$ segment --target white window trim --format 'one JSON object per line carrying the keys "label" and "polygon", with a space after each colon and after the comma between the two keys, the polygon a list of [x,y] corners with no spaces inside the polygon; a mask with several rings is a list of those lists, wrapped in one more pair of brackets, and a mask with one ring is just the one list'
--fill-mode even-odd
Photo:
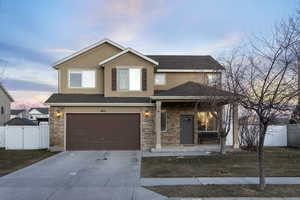
{"label": "white window trim", "polygon": [[166,118],[166,125],[165,130],[161,130],[161,132],[168,132],[168,117],[167,110],[161,110],[161,114],[163,112],[165,112]]}
{"label": "white window trim", "polygon": [[[156,73],[154,79],[155,79],[154,82],[155,80],[155,85],[161,86],[166,85],[167,80],[166,79],[166,74],[164,73]],[[165,83],[161,84],[156,83],[156,76],[158,75],[163,75],[164,77],[164,82]]]}
{"label": "white window trim", "polygon": [[[68,70],[68,88],[71,89],[92,89],[96,88],[97,81],[97,77],[96,70],[91,69],[83,70],[85,69],[80,70],[82,69],[70,69],[72,70]],[[71,87],[70,82],[70,74],[73,73],[81,73],[83,71],[94,71],[95,76],[94,78],[95,82],[95,86],[93,87]]]}
{"label": "white window trim", "polygon": [[[115,67],[117,68],[116,76],[117,80],[116,78],[117,84],[116,82],[117,86],[117,91],[120,92],[142,92],[142,67],[138,66],[117,66],[119,67]],[[130,90],[130,82],[129,84],[129,88],[128,90],[124,89],[120,89],[119,86],[119,74],[118,70],[121,69],[129,69],[127,70],[134,69],[140,69],[140,89],[138,90]],[[129,77],[129,83],[130,81],[130,75]]]}

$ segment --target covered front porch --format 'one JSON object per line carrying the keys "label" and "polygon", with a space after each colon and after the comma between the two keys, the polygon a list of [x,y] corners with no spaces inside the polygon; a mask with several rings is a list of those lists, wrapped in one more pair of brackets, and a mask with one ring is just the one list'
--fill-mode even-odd
{"label": "covered front porch", "polygon": [[[218,151],[220,142],[218,130],[219,124],[224,122],[216,119],[212,113],[216,109],[211,109],[205,102],[199,103],[198,108],[195,108],[195,102],[185,102],[181,100],[176,100],[176,102],[164,101],[156,101],[155,130],[156,130],[155,147],[152,151],[171,151]],[[231,128],[232,134],[232,146],[234,148],[238,148],[238,110],[236,105],[234,105]],[[223,106],[218,107],[220,113],[222,112]]]}
{"label": "covered front porch", "polygon": [[[223,117],[216,117],[216,115],[222,116],[224,107],[230,104],[232,105],[230,125],[231,133],[231,137],[226,139],[231,139],[230,143],[233,150],[239,148],[238,139],[238,107],[233,101],[229,101],[232,97],[228,92],[218,89],[209,87],[210,90],[214,90],[218,92],[217,103],[212,105],[209,101],[211,100],[211,96],[206,95],[198,96],[185,95],[178,96],[170,95],[165,91],[159,93],[152,98],[155,102],[155,148],[150,150],[155,152],[194,151],[218,151],[220,142],[219,131],[220,123],[223,127]],[[189,84],[193,87],[193,94],[197,89],[201,89],[203,94],[203,88],[195,87],[195,84]],[[186,93],[192,88],[185,88],[184,94]],[[177,91],[171,91],[173,95]],[[200,86],[204,88],[208,86]]]}

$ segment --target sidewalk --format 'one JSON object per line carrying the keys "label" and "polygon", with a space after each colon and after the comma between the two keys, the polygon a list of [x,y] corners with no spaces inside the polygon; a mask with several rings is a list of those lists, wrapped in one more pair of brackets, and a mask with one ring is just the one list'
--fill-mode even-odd
{"label": "sidewalk", "polygon": [[[144,186],[148,186],[169,185],[186,185],[217,184],[258,184],[260,180],[256,177],[207,177],[203,178],[199,177],[194,177],[196,178],[141,178],[141,185]],[[270,177],[266,178],[266,183],[269,184],[300,184],[300,177]]]}

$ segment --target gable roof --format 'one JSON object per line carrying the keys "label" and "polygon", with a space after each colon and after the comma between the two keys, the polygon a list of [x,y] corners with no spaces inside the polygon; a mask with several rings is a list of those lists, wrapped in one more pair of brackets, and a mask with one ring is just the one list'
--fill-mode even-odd
{"label": "gable roof", "polygon": [[[202,55],[148,55],[146,56],[150,58],[157,61],[159,64],[157,67],[158,72],[161,70],[167,72],[167,71],[176,70],[224,70],[225,68],[218,62],[212,57],[208,55],[200,56]],[[191,71],[189,72],[193,72],[195,71]]]}
{"label": "gable roof", "polygon": [[34,108],[31,108],[29,111],[29,112],[35,109],[41,113],[44,114],[48,114],[49,112],[47,107],[38,107]]}
{"label": "gable roof", "polygon": [[23,109],[11,109],[10,114],[13,115],[17,115],[27,110]]}
{"label": "gable roof", "polygon": [[230,92],[213,87],[197,83],[191,81],[175,87],[168,90],[156,90],[154,96],[158,96],[156,97],[163,96],[180,96],[199,97],[215,96],[224,97],[231,97],[233,94]]}
{"label": "gable roof", "polygon": [[6,95],[12,103],[13,101],[14,103],[14,100],[6,90],[2,85],[0,82],[0,90],[1,90],[5,93],[3,94],[7,94]]}
{"label": "gable roof", "polygon": [[100,67],[101,66],[106,63],[121,56],[121,55],[125,54],[129,52],[134,54],[156,65],[160,64],[156,61],[150,58],[135,50],[131,48],[127,48],[121,52],[110,57],[100,62],[99,63]]}
{"label": "gable roof", "polygon": [[57,69],[57,66],[62,63],[67,61],[77,56],[90,50],[91,49],[92,49],[105,43],[108,43],[122,50],[126,49],[125,48],[119,44],[112,41],[106,38],[107,39],[104,39],[87,47],[80,50],[72,54],[71,55],[59,60],[52,65],[53,68]]}

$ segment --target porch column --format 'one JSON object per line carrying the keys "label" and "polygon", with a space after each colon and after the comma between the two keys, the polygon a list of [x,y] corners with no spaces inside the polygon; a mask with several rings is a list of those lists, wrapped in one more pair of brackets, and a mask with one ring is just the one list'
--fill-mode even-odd
{"label": "porch column", "polygon": [[239,148],[238,138],[239,124],[238,109],[238,105],[239,104],[235,103],[233,105],[233,148],[235,149]]}
{"label": "porch column", "polygon": [[156,137],[156,149],[161,149],[162,145],[161,147],[161,101],[156,101],[156,110],[155,121]]}

